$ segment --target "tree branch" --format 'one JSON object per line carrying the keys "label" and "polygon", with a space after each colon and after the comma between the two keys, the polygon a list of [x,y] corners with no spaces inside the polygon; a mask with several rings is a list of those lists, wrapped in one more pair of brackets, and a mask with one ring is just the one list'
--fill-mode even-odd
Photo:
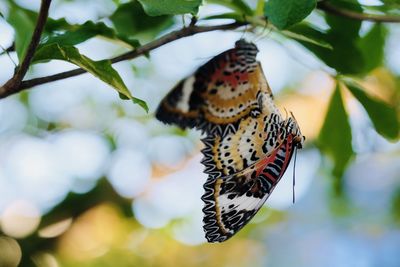
{"label": "tree branch", "polygon": [[[51,75],[22,81],[29,67],[30,63],[38,44],[46,21],[51,0],[42,0],[42,3],[36,27],[32,39],[25,57],[22,63],[13,77],[2,87],[0,87],[0,99],[38,85],[44,84],[72,77],[86,73],[86,71],[80,68]],[[230,24],[210,26],[197,26],[193,24],[189,26],[165,35],[160,38],[138,48],[110,59],[111,63],[115,63],[132,59],[147,54],[153,50],[178,39],[194,35],[198,33],[207,32],[218,30],[231,30],[249,24],[236,22]],[[338,7],[333,5],[326,1],[319,1],[317,6],[319,9],[332,14],[357,20],[364,20],[376,22],[400,22],[400,16],[378,15],[360,13]]]}
{"label": "tree branch", "polygon": [[[132,59],[147,54],[153,50],[173,41],[200,33],[213,31],[220,30],[229,30],[239,28],[247,23],[242,23],[236,22],[230,24],[210,26],[196,26],[192,25],[173,32],[167,34],[151,42],[136,49],[112,58],[109,60],[113,63],[119,62]],[[80,75],[86,73],[86,71],[80,68],[48,76],[36,78],[29,80],[24,81],[21,83],[18,91],[11,93],[14,93],[39,85],[75,76]],[[0,93],[0,99],[5,97],[9,95],[7,95]]]}
{"label": "tree branch", "polygon": [[316,5],[319,9],[332,14],[356,20],[366,21],[379,22],[400,23],[400,16],[382,15],[360,13],[338,7],[333,5],[326,1],[321,1]]}
{"label": "tree branch", "polygon": [[22,61],[16,71],[13,77],[4,84],[0,89],[0,96],[4,95],[6,96],[15,93],[19,91],[22,80],[26,74],[30,65],[32,59],[39,43],[40,39],[42,33],[48,17],[48,12],[51,4],[51,0],[42,0],[40,9],[38,17],[31,41],[29,45],[25,55]]}

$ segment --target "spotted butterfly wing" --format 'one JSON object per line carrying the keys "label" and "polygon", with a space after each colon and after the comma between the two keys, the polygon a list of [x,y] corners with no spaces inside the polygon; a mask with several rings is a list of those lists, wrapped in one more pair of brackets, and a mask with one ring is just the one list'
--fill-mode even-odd
{"label": "spotted butterfly wing", "polygon": [[156,112],[156,116],[159,120],[169,124],[175,124],[183,128],[197,128],[209,133],[216,133],[220,135],[230,131],[234,131],[241,119],[250,116],[248,115],[256,116],[260,113],[261,103],[262,99],[266,96],[272,96],[271,91],[266,81],[260,64],[256,61],[256,57],[258,50],[256,46],[243,40],[238,40],[234,48],[226,51],[216,56],[202,66],[191,76],[178,83],[162,101],[159,106]]}
{"label": "spotted butterfly wing", "polygon": [[254,164],[259,160],[272,152],[283,141],[285,132],[283,126],[284,122],[278,113],[270,113],[272,114],[255,117],[250,116],[241,120],[237,129],[235,132],[231,132],[223,136],[217,135],[209,135],[201,141],[206,145],[202,152],[204,156],[202,162],[206,167],[204,172],[215,178],[226,176],[239,172]]}
{"label": "spotted butterfly wing", "polygon": [[[209,177],[204,185],[205,192],[202,198],[205,204],[203,209],[204,215],[204,228],[208,242],[221,242],[226,240],[232,236],[251,220],[267,199],[283,175],[289,163],[295,148],[301,146],[304,138],[301,134],[295,121],[290,118],[283,122],[276,122],[266,121],[265,125],[275,124],[278,128],[277,137],[270,137],[266,141],[273,140],[274,144],[269,145],[267,149],[260,149],[266,152],[262,157],[258,159],[252,164],[248,166],[242,166],[243,169],[237,172],[232,171],[231,165],[224,167],[219,161],[220,159],[206,153],[215,149],[221,142],[206,142],[205,157],[209,161],[205,165],[209,167],[214,165]],[[243,161],[244,157],[231,162],[234,166]],[[230,137],[231,142],[235,142],[231,134],[224,137],[228,140]],[[276,129],[275,125],[271,128],[267,125],[267,129]],[[256,137],[253,141],[258,142]]]}

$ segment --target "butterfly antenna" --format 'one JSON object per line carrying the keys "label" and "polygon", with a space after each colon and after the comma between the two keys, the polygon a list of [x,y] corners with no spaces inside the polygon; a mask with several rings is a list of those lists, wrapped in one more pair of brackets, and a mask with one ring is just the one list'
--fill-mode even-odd
{"label": "butterfly antenna", "polygon": [[287,112],[286,108],[284,108],[285,114],[285,120],[287,120],[288,116],[288,110]]}
{"label": "butterfly antenna", "polygon": [[293,113],[291,111],[290,113],[291,117],[293,118],[296,123],[297,123],[297,121]]}
{"label": "butterfly antenna", "polygon": [[12,59],[12,58],[8,50],[9,49],[7,49],[0,45],[0,48],[4,51],[0,53],[0,55],[4,54],[8,55],[7,56],[14,65],[16,68],[17,66],[16,62]]}
{"label": "butterfly antenna", "polygon": [[293,205],[295,202],[295,188],[296,172],[296,168],[297,152],[297,147],[295,147],[294,155],[294,159],[293,174],[293,182],[292,193],[293,191],[292,197]]}
{"label": "butterfly antenna", "polygon": [[246,39],[244,38],[248,30],[248,26],[247,23],[244,27],[244,30],[240,39]]}
{"label": "butterfly antenna", "polygon": [[[268,24],[266,23],[263,27],[261,33],[255,38],[254,43],[255,43],[269,36],[272,31],[272,28],[268,28]],[[265,31],[268,29],[268,32]]]}

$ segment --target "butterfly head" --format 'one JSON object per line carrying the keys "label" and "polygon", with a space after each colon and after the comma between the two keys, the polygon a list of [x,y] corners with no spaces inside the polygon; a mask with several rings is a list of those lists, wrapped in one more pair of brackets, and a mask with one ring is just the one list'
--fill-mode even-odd
{"label": "butterfly head", "polygon": [[292,135],[293,141],[294,146],[300,149],[303,147],[305,139],[305,136],[302,135],[298,124],[292,112],[291,115],[286,121],[286,125],[287,133],[290,135]]}
{"label": "butterfly head", "polygon": [[235,47],[236,49],[241,50],[250,51],[254,51],[255,53],[259,52],[259,51],[256,45],[252,43],[245,41],[247,40],[241,39],[237,41],[236,40]]}

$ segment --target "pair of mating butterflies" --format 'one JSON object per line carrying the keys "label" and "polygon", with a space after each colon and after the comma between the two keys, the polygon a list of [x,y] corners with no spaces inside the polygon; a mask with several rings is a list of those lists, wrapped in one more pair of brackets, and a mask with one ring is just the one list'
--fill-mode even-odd
{"label": "pair of mating butterflies", "polygon": [[272,93],[264,75],[260,63],[255,59],[258,52],[257,46],[242,39],[236,42],[235,47],[216,56],[202,66],[191,76],[181,81],[161,102],[155,115],[160,121],[170,124],[175,124],[183,128],[198,128],[207,136],[202,140],[205,146],[202,152],[204,156],[202,162],[209,177],[204,185],[205,192],[202,198],[204,202],[204,231],[209,242],[223,242],[232,236],[251,220],[267,199],[283,175],[290,161],[294,150],[302,147],[304,139],[293,116],[283,119],[273,100]]}

